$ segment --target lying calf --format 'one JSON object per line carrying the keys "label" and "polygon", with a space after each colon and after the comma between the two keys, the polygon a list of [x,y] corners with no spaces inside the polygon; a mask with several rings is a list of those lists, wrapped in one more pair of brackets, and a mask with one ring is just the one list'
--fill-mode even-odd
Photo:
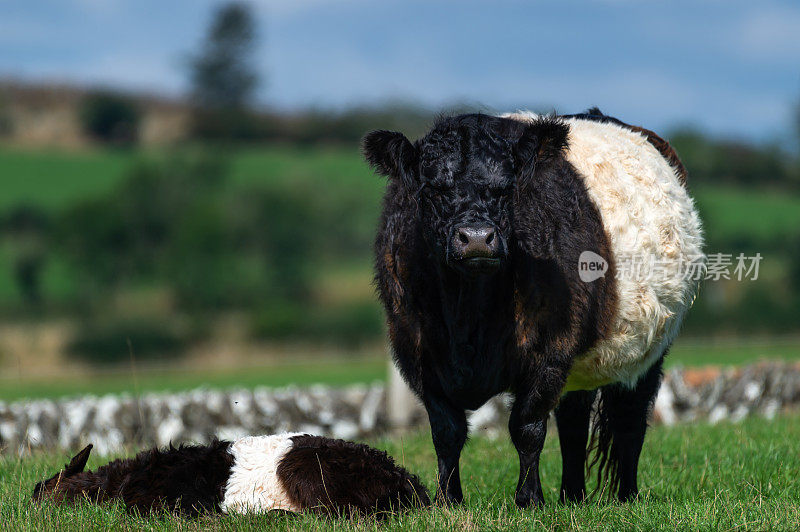
{"label": "lying calf", "polygon": [[143,451],[133,458],[116,460],[93,471],[84,471],[92,446],[88,446],[75,456],[64,470],[35,486],[33,500],[49,498],[59,502],[85,497],[94,502],[121,499],[129,511],[135,510],[143,514],[165,510],[193,515],[205,512],[239,513],[278,510],[297,512],[308,510],[337,515],[350,513],[379,514],[405,508],[430,505],[428,494],[417,477],[398,465],[385,453],[362,444],[297,433],[288,433],[270,436],[247,437],[231,442],[217,440],[206,446],[183,446]]}

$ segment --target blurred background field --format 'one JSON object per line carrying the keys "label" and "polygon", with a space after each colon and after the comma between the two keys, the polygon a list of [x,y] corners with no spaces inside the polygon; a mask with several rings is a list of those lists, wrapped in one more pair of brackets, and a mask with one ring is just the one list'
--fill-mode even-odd
{"label": "blurred background field", "polygon": [[[414,138],[424,132],[439,111],[505,111],[520,107],[549,112],[554,95],[532,81],[526,98],[505,97],[487,101],[453,88],[440,99],[388,91],[354,104],[265,104],[264,87],[285,88],[278,74],[267,77],[261,55],[263,18],[274,12],[276,25],[306,14],[253,4],[204,5],[205,20],[192,22],[198,34],[180,46],[189,55],[177,71],[184,89],[158,92],[121,79],[84,79],[68,74],[29,76],[12,62],[0,63],[0,140],[0,400],[68,394],[185,389],[198,386],[269,385],[368,382],[386,377],[386,351],[382,316],[371,285],[371,248],[384,184],[360,158],[358,139],[373,128],[397,129]],[[800,115],[797,111],[800,83],[783,103],[782,123],[771,114],[753,126],[721,120],[719,109],[670,121],[648,115],[646,102],[626,108],[622,100],[593,88],[589,72],[584,93],[559,102],[558,112],[570,113],[595,104],[627,121],[655,128],[672,142],[689,171],[689,184],[705,224],[707,252],[764,256],[757,281],[707,281],[669,358],[670,365],[734,365],[764,358],[800,359]],[[798,63],[784,56],[776,71]],[[742,122],[757,114],[742,107]],[[714,97],[697,87],[698,99]],[[485,76],[476,69],[466,76],[475,79]],[[661,64],[669,73],[670,57]]]}
{"label": "blurred background field", "polygon": [[[158,363],[133,364],[121,363],[117,365],[73,368],[71,364],[57,364],[45,370],[21,371],[9,367],[0,379],[0,400],[9,401],[27,398],[55,398],[67,396],[154,392],[179,392],[198,388],[267,387],[306,386],[321,383],[334,386],[341,386],[358,383],[384,382],[387,378],[387,359],[380,345],[375,344],[356,351],[336,349],[320,349],[316,346],[262,346],[258,351],[258,359],[232,362],[225,351],[217,352],[217,360],[185,356],[181,360],[163,359]],[[717,342],[690,338],[677,341],[666,362],[665,368],[681,367],[688,368],[741,366],[759,361],[800,361],[800,337],[737,340],[727,339]]]}

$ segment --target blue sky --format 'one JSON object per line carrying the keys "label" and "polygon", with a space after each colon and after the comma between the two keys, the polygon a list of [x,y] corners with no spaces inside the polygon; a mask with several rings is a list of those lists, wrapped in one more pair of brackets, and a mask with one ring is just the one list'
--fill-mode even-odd
{"label": "blue sky", "polygon": [[[689,123],[718,135],[759,140],[778,139],[790,134],[793,109],[800,99],[800,1],[677,0],[549,1],[476,1],[255,0],[261,38],[255,61],[266,82],[258,94],[260,102],[284,108],[312,106],[337,107],[402,99],[437,107],[464,101],[500,111],[525,107],[575,113],[593,104],[622,119],[661,130]],[[0,0],[0,75],[26,79],[106,84],[179,95],[185,88],[185,57],[199,44],[216,0]]]}

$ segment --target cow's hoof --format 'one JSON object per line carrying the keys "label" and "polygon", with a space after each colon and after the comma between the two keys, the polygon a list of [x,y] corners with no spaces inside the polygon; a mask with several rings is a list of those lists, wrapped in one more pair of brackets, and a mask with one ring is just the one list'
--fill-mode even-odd
{"label": "cow's hoof", "polygon": [[457,494],[445,494],[438,490],[435,497],[435,503],[437,506],[441,506],[445,507],[450,506],[455,506],[459,505],[463,503],[463,495],[459,493]]}
{"label": "cow's hoof", "polygon": [[559,499],[562,504],[579,503],[583,502],[586,498],[586,494],[585,489],[577,489],[561,488]]}
{"label": "cow's hoof", "polygon": [[520,489],[515,496],[515,503],[519,508],[540,507],[544,505],[544,498],[541,492],[537,492],[529,489]]}
{"label": "cow's hoof", "polygon": [[623,489],[621,488],[618,493],[618,500],[623,503],[634,502],[638,497],[638,489]]}

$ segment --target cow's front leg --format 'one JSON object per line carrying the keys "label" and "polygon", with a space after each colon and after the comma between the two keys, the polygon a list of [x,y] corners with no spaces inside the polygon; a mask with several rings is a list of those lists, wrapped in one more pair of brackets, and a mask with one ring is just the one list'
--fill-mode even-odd
{"label": "cow's front leg", "polygon": [[532,504],[540,505],[545,503],[539,475],[539,459],[545,440],[549,413],[556,405],[564,385],[572,358],[551,356],[549,364],[538,367],[526,368],[525,377],[516,385],[515,398],[509,421],[509,427],[511,438],[518,452],[520,464],[520,474],[515,497],[516,504],[521,507],[526,507]]}
{"label": "cow's front leg", "polygon": [[431,427],[433,443],[437,455],[438,467],[438,486],[436,496],[437,503],[461,504],[463,498],[460,481],[459,468],[459,458],[467,437],[467,425],[465,411],[450,404],[445,400],[437,397],[426,397],[425,404]]}
{"label": "cow's front leg", "polygon": [[523,509],[531,504],[542,505],[544,500],[539,473],[539,465],[540,455],[544,445],[547,427],[547,413],[537,414],[530,408],[529,401],[524,397],[517,397],[514,402],[509,421],[509,429],[512,441],[519,455],[520,471],[515,497],[515,503]]}

